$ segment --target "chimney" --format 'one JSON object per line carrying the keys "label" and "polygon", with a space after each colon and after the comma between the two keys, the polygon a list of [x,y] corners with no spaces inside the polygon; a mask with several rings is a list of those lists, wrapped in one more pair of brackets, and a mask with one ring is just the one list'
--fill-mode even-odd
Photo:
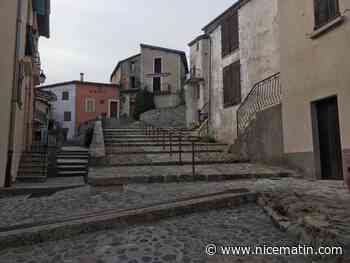
{"label": "chimney", "polygon": [[80,73],[80,81],[83,82],[84,82],[84,73]]}

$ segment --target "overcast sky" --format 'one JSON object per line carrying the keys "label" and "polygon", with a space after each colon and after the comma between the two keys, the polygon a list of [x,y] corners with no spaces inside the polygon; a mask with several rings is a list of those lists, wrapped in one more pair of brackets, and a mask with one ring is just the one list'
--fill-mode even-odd
{"label": "overcast sky", "polygon": [[206,24],[233,4],[236,0],[101,0],[51,0],[52,5],[51,24],[51,39],[41,38],[40,47],[43,68],[47,76],[46,84],[79,79],[79,73],[84,72],[86,81],[109,82],[109,76],[118,61],[138,53],[140,49],[138,44],[142,43],[183,50],[188,53],[188,43],[198,35],[201,34],[201,30]]}

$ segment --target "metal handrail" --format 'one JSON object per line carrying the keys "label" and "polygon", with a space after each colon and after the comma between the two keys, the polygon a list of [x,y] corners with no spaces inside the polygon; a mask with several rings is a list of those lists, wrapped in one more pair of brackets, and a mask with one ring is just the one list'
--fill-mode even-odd
{"label": "metal handrail", "polygon": [[238,136],[242,135],[253,119],[255,119],[257,113],[266,109],[273,106],[280,104],[281,102],[282,91],[280,79],[280,73],[277,73],[255,84],[254,86],[237,111],[237,128]]}

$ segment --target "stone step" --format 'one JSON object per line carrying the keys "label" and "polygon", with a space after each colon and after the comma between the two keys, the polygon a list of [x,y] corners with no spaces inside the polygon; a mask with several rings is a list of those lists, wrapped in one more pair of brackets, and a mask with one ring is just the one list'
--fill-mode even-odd
{"label": "stone step", "polygon": [[86,165],[88,164],[88,160],[86,159],[57,159],[57,163],[58,165],[62,164],[69,165],[71,164],[76,165]]}
{"label": "stone step", "polygon": [[16,181],[20,182],[31,183],[41,183],[46,181],[46,177],[45,176],[35,175],[28,175],[24,176],[21,175],[17,176]]}
{"label": "stone step", "polygon": [[86,171],[88,170],[88,166],[86,165],[58,165],[57,167],[59,171]]}
{"label": "stone step", "polygon": [[[132,143],[128,144],[122,143],[106,143],[106,147],[163,147],[164,145],[163,143],[157,142],[153,142],[149,143]],[[195,144],[195,147],[227,147],[227,145],[225,144]],[[192,143],[185,143],[181,145],[184,147],[188,147],[192,146]],[[174,147],[178,147],[180,144],[174,142],[172,145]],[[165,143],[165,148],[166,147],[170,147],[170,143]]]}
{"label": "stone step", "polygon": [[87,176],[88,172],[87,170],[85,171],[58,171],[58,177],[82,177]]}
{"label": "stone step", "polygon": [[83,160],[88,159],[89,156],[87,155],[63,155],[59,154],[61,155],[57,155],[57,159],[85,159]]}
{"label": "stone step", "polygon": [[62,151],[57,154],[59,155],[76,155],[89,156],[89,152],[83,151],[79,151],[73,152],[69,151],[71,152],[66,151]]}
{"label": "stone step", "polygon": [[[165,154],[169,155],[171,153],[169,150],[157,151],[145,151],[142,149],[139,151],[125,151],[111,150],[107,149],[106,152],[107,154],[112,155],[130,155],[149,154],[158,154],[160,155]],[[204,153],[219,153],[224,151],[219,149],[217,150],[198,150],[195,152]],[[184,151],[180,151],[185,154],[192,153],[192,151],[190,150],[182,150]],[[177,150],[172,152],[174,154],[178,154],[181,152]]]}

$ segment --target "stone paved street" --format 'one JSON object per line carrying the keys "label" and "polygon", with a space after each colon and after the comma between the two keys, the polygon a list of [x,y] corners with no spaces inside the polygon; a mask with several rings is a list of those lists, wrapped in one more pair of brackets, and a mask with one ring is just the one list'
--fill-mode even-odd
{"label": "stone paved street", "polygon": [[[214,211],[170,219],[154,224],[104,231],[82,235],[76,238],[7,250],[0,252],[0,262],[9,263],[81,263],[124,263],[151,263],[174,262],[178,263],[223,262],[221,257],[208,258],[205,254],[205,246],[209,244],[247,246],[262,245],[277,246],[298,245],[287,238],[285,234],[277,230],[261,209],[253,205],[239,207],[241,208]],[[254,258],[250,257],[240,258],[231,256],[227,262],[237,262],[304,263],[312,261],[301,257],[292,256],[288,257],[276,257]]]}
{"label": "stone paved street", "polygon": [[[0,227],[38,222],[45,220],[53,219],[90,212],[102,211],[106,209],[125,209],[138,208],[155,204],[198,195],[202,195],[226,191],[236,187],[229,183],[197,183],[179,184],[173,183],[174,184],[129,185],[121,189],[117,188],[97,190],[88,186],[76,189],[63,191],[57,193],[50,196],[38,198],[29,198],[29,196],[20,196],[0,199]],[[246,184],[239,184],[242,187]]]}

